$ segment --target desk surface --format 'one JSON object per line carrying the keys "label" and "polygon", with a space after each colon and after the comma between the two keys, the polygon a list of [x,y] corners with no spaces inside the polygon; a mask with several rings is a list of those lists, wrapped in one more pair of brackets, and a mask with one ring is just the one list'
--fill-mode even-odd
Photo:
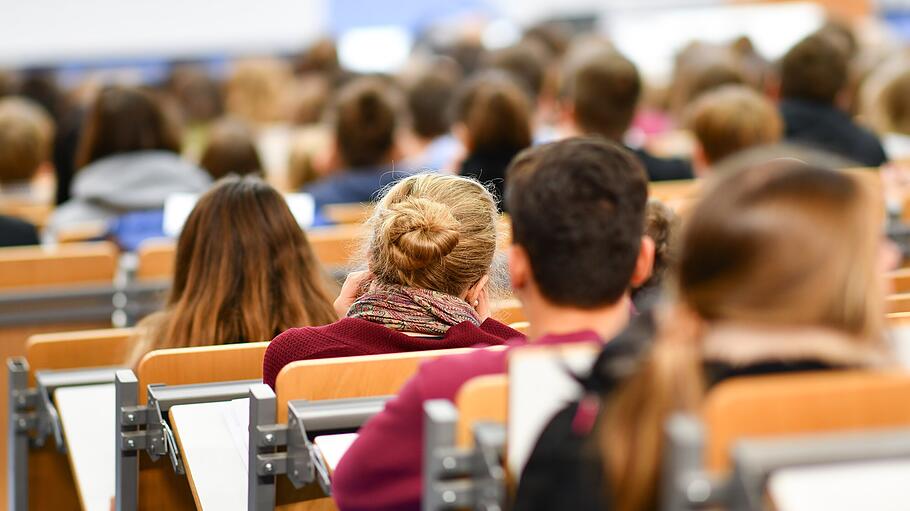
{"label": "desk surface", "polygon": [[68,457],[76,482],[83,509],[87,511],[108,511],[115,492],[115,389],[113,384],[96,385],[62,388],[55,392],[54,398],[61,421],[68,449]]}
{"label": "desk surface", "polygon": [[247,467],[237,445],[236,433],[228,421],[233,408],[239,409],[241,403],[249,400],[238,400],[235,402],[220,402],[174,406],[170,410],[170,418],[184,462],[190,485],[198,508],[217,510],[245,510],[247,503]]}
{"label": "desk surface", "polygon": [[881,461],[791,468],[775,472],[769,479],[767,489],[772,502],[779,511],[852,511],[864,509],[880,511],[906,511],[910,502],[910,487],[907,483],[910,476],[910,460]]}
{"label": "desk surface", "polygon": [[358,433],[346,433],[348,434],[326,435],[315,437],[314,442],[320,453],[328,470],[330,475],[332,475],[340,460],[351,445],[358,437]]}

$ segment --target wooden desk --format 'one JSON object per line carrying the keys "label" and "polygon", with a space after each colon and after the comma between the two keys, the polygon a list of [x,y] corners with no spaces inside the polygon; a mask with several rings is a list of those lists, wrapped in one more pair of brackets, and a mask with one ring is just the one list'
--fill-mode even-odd
{"label": "wooden desk", "polygon": [[173,406],[170,410],[170,419],[184,462],[189,483],[198,509],[210,510],[245,510],[247,505],[247,473],[246,456],[242,456],[237,437],[238,432],[229,422],[229,416],[235,411],[246,410],[247,417],[243,422],[248,425],[249,399],[232,401]]}
{"label": "wooden desk", "polygon": [[[115,453],[113,440],[115,433],[115,389],[113,384],[96,385],[62,388],[56,391],[54,396],[56,405],[62,424],[68,450],[68,457],[76,483],[83,511],[109,511],[115,491]],[[46,488],[40,491],[54,491]]]}
{"label": "wooden desk", "polygon": [[899,511],[906,510],[910,501],[910,487],[907,483],[910,472],[910,460],[883,461],[800,467],[777,471],[769,478],[767,491],[777,511],[852,511],[864,509],[880,511]]}

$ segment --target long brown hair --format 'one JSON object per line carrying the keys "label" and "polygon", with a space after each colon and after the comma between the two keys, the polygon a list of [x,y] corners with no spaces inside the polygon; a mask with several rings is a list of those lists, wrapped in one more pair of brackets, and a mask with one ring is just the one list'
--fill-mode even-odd
{"label": "long brown hair", "polygon": [[710,188],[692,214],[684,230],[677,272],[677,305],[672,321],[663,321],[653,349],[637,373],[607,399],[597,437],[614,507],[617,511],[638,511],[656,508],[664,422],[673,410],[694,409],[703,394],[701,341],[703,331],[720,322],[765,326],[824,328],[841,334],[870,350],[881,348],[885,305],[877,265],[881,219],[871,194],[857,179],[843,173],[811,167],[792,161],[778,161],[724,176]]}
{"label": "long brown hair", "polygon": [[111,155],[146,150],[163,150],[177,153],[180,149],[179,131],[173,120],[167,115],[158,98],[145,88],[122,86],[107,86],[101,90],[90,109],[85,120],[75,159],[76,168],[79,169],[97,160]]}
{"label": "long brown hair", "polygon": [[175,276],[165,310],[145,320],[143,326],[148,328],[146,342],[136,348],[134,363],[148,351],[154,349],[270,340],[277,333],[292,327],[328,324],[338,319],[323,285],[320,268],[304,233],[298,225],[281,195],[272,187],[255,177],[228,177],[202,196],[191,213],[178,240]]}

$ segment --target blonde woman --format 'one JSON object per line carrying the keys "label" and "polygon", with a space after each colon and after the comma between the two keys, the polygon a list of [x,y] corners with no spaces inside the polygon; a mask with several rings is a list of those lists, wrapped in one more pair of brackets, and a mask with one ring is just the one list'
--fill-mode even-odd
{"label": "blonde woman", "polygon": [[[791,160],[774,162],[728,175],[717,181],[695,209],[684,230],[677,269],[677,306],[658,322],[653,347],[647,347],[653,324],[645,321],[607,345],[591,377],[591,389],[612,389],[600,401],[600,417],[593,435],[587,436],[572,425],[596,423],[584,417],[592,406],[567,407],[545,430],[521,478],[515,510],[554,509],[641,511],[656,509],[660,498],[658,484],[663,426],[670,412],[696,408],[706,389],[725,380],[744,376],[841,369],[873,369],[891,364],[891,357],[883,342],[884,302],[884,273],[898,261],[895,247],[881,238],[881,217],[867,189],[847,174],[807,166]],[[635,359],[644,351],[631,375],[616,374],[620,358]]]}
{"label": "blonde woman", "polygon": [[296,360],[502,344],[509,339],[523,337],[520,333],[490,318],[489,293],[490,273],[496,248],[498,215],[493,195],[480,184],[468,178],[430,174],[407,177],[391,187],[378,204],[368,223],[371,233],[367,249],[367,272],[354,274],[349,277],[335,306],[342,320],[323,327],[307,327],[288,330],[273,340],[264,358],[264,381],[271,386],[283,366]]}

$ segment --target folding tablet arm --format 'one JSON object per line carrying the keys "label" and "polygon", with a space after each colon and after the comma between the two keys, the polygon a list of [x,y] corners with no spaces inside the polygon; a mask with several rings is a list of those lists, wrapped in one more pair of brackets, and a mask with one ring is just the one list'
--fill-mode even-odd
{"label": "folding tablet arm", "polygon": [[8,509],[16,511],[28,509],[28,451],[30,446],[43,447],[49,435],[53,435],[58,451],[65,452],[66,447],[59,415],[53,400],[54,393],[58,388],[88,385],[112,383],[117,369],[109,367],[65,370],[39,371],[35,373],[36,388],[28,388],[29,364],[24,358],[11,358],[6,361],[9,381],[8,393],[8,471]]}
{"label": "folding tablet arm", "polygon": [[886,430],[766,439],[741,440],[732,448],[733,470],[730,476],[722,479],[708,476],[703,464],[704,430],[699,420],[691,416],[677,415],[668,420],[666,430],[668,450],[664,462],[662,511],[683,511],[719,507],[732,511],[760,511],[764,509],[765,489],[769,475],[778,470],[790,467],[910,458],[910,430]]}
{"label": "folding tablet arm", "polygon": [[445,400],[431,400],[424,403],[424,453],[422,510],[429,511],[469,508],[482,511],[500,511],[506,507],[506,472],[502,464],[506,435],[504,426],[496,423],[480,422],[474,425],[474,448],[460,448],[456,446],[455,433],[459,413],[452,402]]}
{"label": "folding tablet arm", "polygon": [[138,381],[131,370],[116,371],[115,383],[116,393],[116,499],[116,511],[135,511],[138,505],[139,452],[145,451],[154,462],[166,454],[175,472],[182,475],[185,471],[175,438],[167,419],[167,413],[173,406],[191,404],[225,401],[246,397],[251,386],[259,384],[259,380],[252,380],[170,386],[162,385],[148,385],[146,405],[138,405]]}
{"label": "folding tablet arm", "polygon": [[260,384],[249,388],[250,408],[248,473],[248,509],[252,511],[272,511],[276,506],[276,476],[285,475],[297,490],[316,483],[324,496],[332,495],[328,468],[311,439],[318,434],[328,434],[356,430],[370,418],[381,411],[391,396],[317,401],[296,400],[288,402],[288,424],[276,424],[276,395],[268,385]]}

